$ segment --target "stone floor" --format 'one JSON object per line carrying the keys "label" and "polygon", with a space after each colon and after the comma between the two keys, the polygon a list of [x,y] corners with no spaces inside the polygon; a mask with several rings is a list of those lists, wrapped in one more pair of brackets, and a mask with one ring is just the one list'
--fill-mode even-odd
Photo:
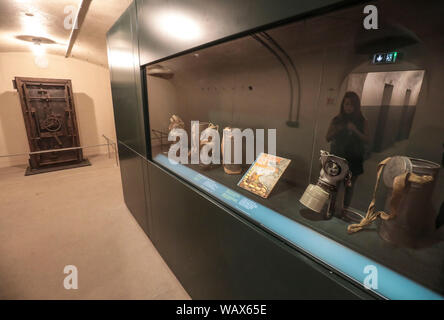
{"label": "stone floor", "polygon": [[[104,156],[90,157],[93,166],[48,173],[24,177],[25,167],[0,168],[0,299],[189,299],[188,295],[158,253],[151,242],[137,224],[123,202],[120,172],[114,161]],[[69,275],[63,273],[66,265],[74,265],[78,273],[78,289],[67,290],[64,286],[64,279]]]}

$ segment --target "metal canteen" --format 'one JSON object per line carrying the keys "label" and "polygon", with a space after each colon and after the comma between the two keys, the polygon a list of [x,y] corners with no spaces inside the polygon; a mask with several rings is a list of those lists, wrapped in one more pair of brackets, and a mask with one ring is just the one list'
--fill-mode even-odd
{"label": "metal canteen", "polygon": [[428,175],[434,179],[431,182],[422,184],[411,182],[408,187],[404,190],[394,218],[387,220],[381,220],[379,227],[379,235],[386,241],[399,245],[415,248],[427,245],[436,230],[436,223],[437,213],[433,208],[431,199],[436,183],[437,178],[440,168],[439,164],[426,160],[404,157],[394,157],[387,164],[387,174],[385,167],[383,175],[384,182],[389,189],[389,196],[386,203],[386,210],[388,210],[393,192],[393,183],[391,180],[395,172],[411,172],[417,175],[422,176]]}
{"label": "metal canteen", "polygon": [[408,157],[402,156],[395,156],[391,157],[390,161],[385,165],[383,175],[383,179],[384,183],[388,188],[392,188],[394,179],[398,176],[405,173],[411,173],[413,167],[412,163]]}

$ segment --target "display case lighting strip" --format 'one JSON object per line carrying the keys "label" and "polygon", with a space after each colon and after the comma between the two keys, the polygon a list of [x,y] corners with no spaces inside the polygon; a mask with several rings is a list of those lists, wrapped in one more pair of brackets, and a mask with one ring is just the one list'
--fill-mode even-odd
{"label": "display case lighting strip", "polygon": [[293,245],[360,284],[364,287],[364,281],[368,274],[363,272],[367,266],[375,266],[377,271],[378,287],[374,289],[368,289],[379,295],[388,299],[403,300],[444,300],[443,296],[388,268],[367,257],[360,254],[323,235],[260,204],[209,178],[183,165],[171,163],[165,155],[159,154],[153,160],[175,173],[193,185],[212,195],[220,201],[246,215],[273,233],[285,239]]}

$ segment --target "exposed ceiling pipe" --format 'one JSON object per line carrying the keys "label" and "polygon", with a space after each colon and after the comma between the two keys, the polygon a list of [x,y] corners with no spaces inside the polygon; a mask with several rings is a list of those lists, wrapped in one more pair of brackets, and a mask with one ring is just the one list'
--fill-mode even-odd
{"label": "exposed ceiling pipe", "polygon": [[[259,42],[273,54],[278,60],[284,68],[287,74],[288,79],[289,83],[290,95],[290,100],[289,117],[287,123],[289,127],[299,128],[299,120],[301,101],[301,88],[299,75],[295,66],[291,58],[287,53],[270,35],[265,32],[259,32],[259,33],[251,35],[253,38]],[[295,102],[294,95],[295,86],[297,86],[297,102],[296,109],[297,107],[296,119],[294,119],[293,112]]]}
{"label": "exposed ceiling pipe", "polygon": [[80,5],[79,10],[74,21],[70,36],[68,47],[64,58],[68,58],[71,54],[72,49],[79,33],[80,33],[80,30],[85,18],[92,0],[82,0],[81,4]]}
{"label": "exposed ceiling pipe", "polygon": [[289,63],[293,71],[293,75],[295,78],[293,82],[296,82],[297,88],[297,96],[298,98],[297,103],[296,120],[293,119],[293,112],[294,100],[292,103],[290,109],[289,115],[289,119],[286,124],[291,127],[299,127],[299,123],[301,103],[301,86],[299,74],[291,58],[283,48],[266,32],[259,33],[264,37],[280,51],[286,59],[287,63]]}

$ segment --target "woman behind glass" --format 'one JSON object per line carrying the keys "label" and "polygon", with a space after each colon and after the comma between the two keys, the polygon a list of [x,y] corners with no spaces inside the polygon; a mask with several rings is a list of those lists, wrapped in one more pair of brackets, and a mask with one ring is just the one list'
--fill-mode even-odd
{"label": "woman behind glass", "polygon": [[348,161],[349,167],[352,174],[352,183],[350,187],[346,187],[344,198],[344,208],[349,207],[352,199],[354,187],[357,179],[364,171],[363,166],[365,150],[365,144],[369,142],[368,127],[367,121],[361,111],[361,104],[359,96],[354,92],[350,91],[345,93],[340,109],[340,113],[332,119],[326,136],[327,142],[331,142],[331,147],[330,152],[335,155],[344,158]]}

